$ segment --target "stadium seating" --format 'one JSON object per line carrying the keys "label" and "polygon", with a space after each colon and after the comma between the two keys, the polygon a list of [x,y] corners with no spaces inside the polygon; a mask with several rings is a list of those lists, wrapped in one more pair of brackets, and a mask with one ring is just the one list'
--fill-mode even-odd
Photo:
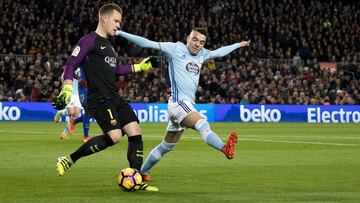
{"label": "stadium seating", "polygon": [[[205,47],[213,49],[242,40],[252,39],[251,49],[238,49],[228,56],[214,61],[210,60],[201,71],[201,79],[196,97],[198,103],[239,103],[274,104],[360,104],[360,34],[360,3],[348,3],[341,1],[272,1],[258,0],[254,1],[181,0],[168,2],[160,1],[118,1],[124,11],[124,30],[157,41],[184,41],[193,26],[208,27],[209,38]],[[5,1],[0,6],[2,17],[0,21],[0,101],[52,101],[59,92],[61,85],[60,78],[64,64],[74,45],[83,35],[95,29],[100,1],[55,1],[51,4],[46,1],[29,1],[25,4],[20,4],[21,1]],[[161,67],[146,74],[126,76],[119,79],[119,93],[132,102],[166,102],[170,94],[167,78],[167,63],[161,56]],[[140,48],[118,37],[114,42],[116,51],[119,55],[120,63],[131,63],[139,61],[141,57],[161,54],[155,51]],[[327,66],[320,62],[330,62]],[[331,69],[323,68],[328,66],[336,68]]]}

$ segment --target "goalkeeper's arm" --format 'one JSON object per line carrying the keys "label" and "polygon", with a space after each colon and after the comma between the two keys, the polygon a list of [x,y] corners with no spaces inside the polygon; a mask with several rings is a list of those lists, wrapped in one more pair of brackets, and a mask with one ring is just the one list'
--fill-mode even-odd
{"label": "goalkeeper's arm", "polygon": [[158,63],[156,58],[154,57],[148,57],[144,59],[138,64],[128,65],[118,65],[115,70],[117,74],[122,75],[126,75],[132,73],[145,72],[151,69],[152,68],[156,68],[158,67]]}

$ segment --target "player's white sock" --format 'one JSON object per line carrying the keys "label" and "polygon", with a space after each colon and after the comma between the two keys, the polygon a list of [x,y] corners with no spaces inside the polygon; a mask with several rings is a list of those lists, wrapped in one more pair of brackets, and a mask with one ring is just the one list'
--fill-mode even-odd
{"label": "player's white sock", "polygon": [[64,109],[59,111],[61,116],[69,116],[68,111],[67,109]]}
{"label": "player's white sock", "polygon": [[149,170],[157,163],[158,163],[165,154],[170,151],[175,147],[176,143],[167,143],[164,139],[161,143],[152,150],[143,164],[142,168],[141,169],[141,173],[148,173]]}
{"label": "player's white sock", "polygon": [[201,120],[198,120],[195,126],[195,129],[199,132],[202,137],[203,140],[209,145],[219,150],[221,150],[222,149],[224,145],[223,141],[219,138],[219,136],[212,131],[208,122],[204,119],[199,119]]}

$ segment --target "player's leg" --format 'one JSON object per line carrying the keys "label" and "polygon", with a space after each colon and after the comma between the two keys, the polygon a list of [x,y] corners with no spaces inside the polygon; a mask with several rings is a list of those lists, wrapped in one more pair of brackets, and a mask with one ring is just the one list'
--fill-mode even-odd
{"label": "player's leg", "polygon": [[69,135],[71,135],[71,133],[69,131],[70,124],[71,118],[73,115],[75,111],[74,108],[75,106],[74,97],[73,94],[69,103],[64,110],[61,110],[60,115],[61,116],[68,116],[69,118],[68,122],[63,131],[60,135],[60,139],[65,140],[69,140]]}
{"label": "player's leg", "polygon": [[198,112],[194,109],[192,104],[186,101],[179,105],[186,110],[186,109],[191,110],[187,115],[181,122],[181,125],[190,128],[197,130],[200,134],[203,140],[209,145],[223,152],[228,159],[232,159],[234,158],[235,144],[237,141],[237,135],[234,131],[230,133],[227,140],[225,144],[223,142],[216,133],[212,131],[210,126],[206,119]]}
{"label": "player's leg", "polygon": [[83,119],[83,141],[84,143],[88,141],[90,139],[89,135],[90,123],[90,116],[85,113],[84,113],[82,117]]}
{"label": "player's leg", "polygon": [[74,100],[73,103],[74,104],[73,107],[72,113],[68,113],[71,115],[72,115],[69,119],[69,124],[68,131],[69,129],[69,134],[72,135],[74,130],[75,124],[75,119],[80,117],[82,109],[82,107],[78,96],[74,96],[73,94],[72,99]]}
{"label": "player's leg", "polygon": [[197,130],[200,134],[203,140],[209,145],[215,148],[216,149],[221,150],[224,145],[224,144],[220,138],[212,131],[209,124],[202,116],[199,112],[195,111],[191,112],[190,112],[182,122],[181,124],[189,128],[191,128]]}
{"label": "player's leg", "polygon": [[84,116],[82,116],[86,114],[82,114],[82,115],[76,118],[74,122],[74,125],[79,124],[77,123],[83,122]]}
{"label": "player's leg", "polygon": [[90,139],[89,136],[90,122],[90,118],[91,118],[85,110],[85,109],[87,105],[87,94],[88,92],[86,88],[84,88],[86,84],[85,85],[86,81],[82,80],[82,81],[79,85],[79,98],[81,105],[83,108],[83,114],[79,118],[75,119],[75,126],[76,124],[76,123],[83,122],[83,136],[84,134],[83,141],[84,143],[88,141]]}
{"label": "player's leg", "polygon": [[170,131],[171,129],[171,124],[169,123],[165,137],[161,143],[151,150],[151,151],[145,161],[141,169],[141,173],[143,174],[143,178],[148,180],[149,181],[151,180],[151,176],[149,174],[150,169],[154,167],[162,158],[165,154],[173,150],[176,145],[176,144],[180,139],[183,132],[184,131]]}
{"label": "player's leg", "polygon": [[120,124],[124,133],[128,136],[128,146],[127,157],[129,164],[130,167],[136,169],[140,171],[141,166],[143,161],[143,148],[142,133],[141,129],[139,125],[139,121],[136,115],[131,107],[128,103],[128,102],[122,99],[121,99],[117,107],[117,112],[119,117],[121,117]]}
{"label": "player's leg", "polygon": [[[127,156],[129,164],[131,168],[136,168],[139,172],[143,161],[143,145],[141,131],[140,127],[138,123],[134,121],[127,124],[123,127],[123,131],[128,135],[128,149]],[[141,190],[151,191],[155,192],[160,190],[156,187],[148,185],[145,181],[141,183],[140,191]]]}
{"label": "player's leg", "polygon": [[148,174],[150,169],[161,160],[162,157],[167,153],[171,151],[179,140],[185,128],[181,127],[180,122],[187,116],[187,112],[182,109],[177,102],[173,103],[171,101],[168,105],[168,111],[170,120],[167,127],[165,137],[162,142],[153,149],[148,156],[143,165],[141,169],[142,174],[144,179],[151,180],[151,176]]}
{"label": "player's leg", "polygon": [[69,135],[71,135],[69,131],[70,124],[70,120],[71,118],[74,113],[74,108],[73,103],[71,103],[66,107],[65,112],[67,113],[63,113],[61,114],[66,114],[68,116],[69,120],[68,119],[67,123],[62,132],[60,135],[60,139],[63,140],[69,140]]}
{"label": "player's leg", "polygon": [[65,109],[57,111],[54,117],[54,122],[56,122],[56,123],[60,122],[60,118],[63,116],[69,116],[67,108],[65,108]]}
{"label": "player's leg", "polygon": [[121,127],[118,116],[117,116],[115,108],[108,102],[103,103],[99,104],[92,114],[97,121],[102,131],[106,133],[94,137],[82,145],[74,152],[68,156],[64,157],[61,157],[58,159],[57,168],[60,176],[63,175],[66,170],[74,163],[79,159],[86,156],[99,152],[119,142],[122,137]]}
{"label": "player's leg", "polygon": [[[136,169],[140,171],[141,166],[143,161],[143,151],[142,132],[137,117],[129,104],[125,100],[121,100],[117,108],[118,112],[120,118],[121,115],[122,119],[120,120],[123,132],[128,135],[128,148],[127,157],[130,167]],[[146,182],[142,182],[140,190],[153,191],[159,191],[158,187],[150,186]]]}
{"label": "player's leg", "polygon": [[122,128],[124,132],[124,133],[128,135],[128,146],[127,157],[129,164],[130,167],[135,169],[140,170],[143,160],[143,146],[142,135],[140,127],[138,123],[134,121],[132,122],[127,124]]}
{"label": "player's leg", "polygon": [[83,113],[81,114],[80,115],[80,116],[74,119],[72,123],[72,126],[70,124],[69,128],[71,126],[72,128],[73,129],[74,129],[77,123],[83,122],[83,121],[85,114]]}

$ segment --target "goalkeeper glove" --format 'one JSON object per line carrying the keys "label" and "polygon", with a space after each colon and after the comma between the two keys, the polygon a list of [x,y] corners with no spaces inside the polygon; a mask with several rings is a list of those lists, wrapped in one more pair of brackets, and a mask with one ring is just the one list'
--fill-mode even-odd
{"label": "goalkeeper glove", "polygon": [[154,57],[148,57],[144,59],[138,64],[135,64],[132,66],[133,70],[133,72],[137,73],[138,72],[145,72],[151,69],[152,68],[153,68],[157,67],[158,63],[157,64],[157,59]]}
{"label": "goalkeeper glove", "polygon": [[71,84],[65,84],[62,89],[62,90],[58,96],[53,100],[52,105],[53,105],[55,109],[60,110],[64,109],[66,106],[70,101],[73,89]]}

